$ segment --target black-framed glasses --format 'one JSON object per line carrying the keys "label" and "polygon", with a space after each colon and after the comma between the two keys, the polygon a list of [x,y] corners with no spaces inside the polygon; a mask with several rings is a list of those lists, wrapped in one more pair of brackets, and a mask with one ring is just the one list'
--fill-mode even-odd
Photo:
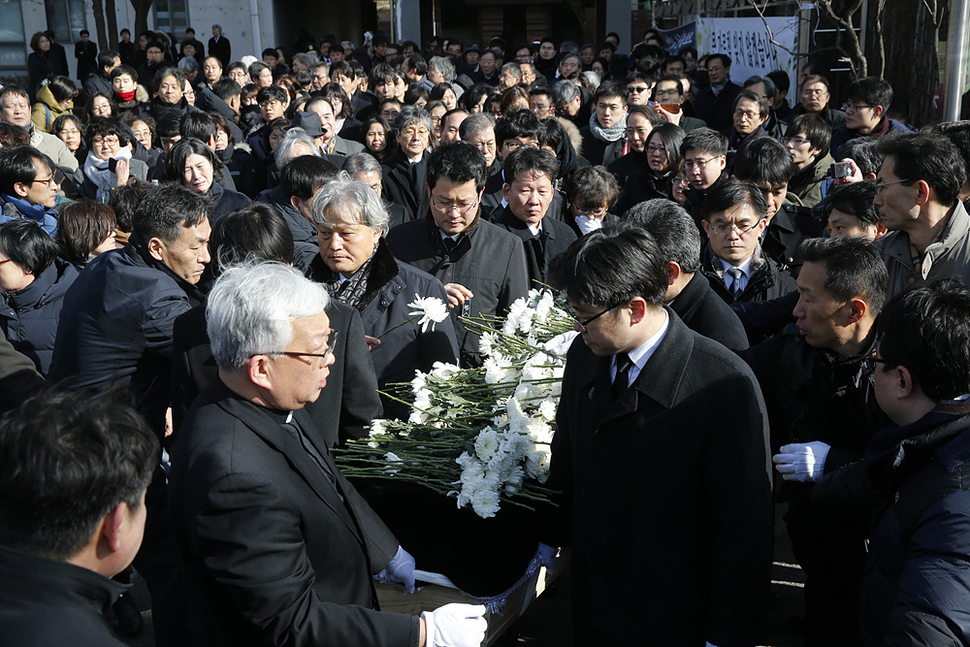
{"label": "black-framed glasses", "polygon": [[848,103],[844,103],[842,107],[843,112],[847,114],[852,114],[859,110],[869,108],[874,108],[874,106],[862,104],[863,105],[857,105]]}
{"label": "black-framed glasses", "polygon": [[270,353],[264,353],[268,355],[282,355],[290,357],[313,357],[322,358],[326,362],[327,358],[334,354],[334,345],[338,330],[332,329],[327,340],[327,351],[324,353],[308,353],[288,351],[282,351]]}
{"label": "black-framed glasses", "polygon": [[904,179],[903,180],[899,180],[887,182],[878,182],[875,186],[877,194],[881,194],[885,188],[890,185],[899,184],[912,181]]}
{"label": "black-framed glasses", "polygon": [[781,141],[785,145],[791,144],[795,146],[798,146],[811,143],[810,140],[802,138],[794,137],[783,137]]}
{"label": "black-framed glasses", "polygon": [[682,167],[683,171],[689,173],[695,168],[702,171],[706,168],[707,164],[714,160],[719,158],[721,156],[715,156],[707,159],[699,158],[691,160],[684,160]]}
{"label": "black-framed glasses", "polygon": [[875,351],[865,358],[865,364],[867,369],[871,372],[875,372],[877,364],[883,364],[890,365],[890,362],[884,359],[877,357]]}
{"label": "black-framed glasses", "polygon": [[603,315],[612,310],[617,306],[612,306],[584,320],[582,320],[578,317],[576,312],[572,308],[567,306],[567,310],[569,314],[578,325],[579,325],[583,332],[588,332],[587,326]]}

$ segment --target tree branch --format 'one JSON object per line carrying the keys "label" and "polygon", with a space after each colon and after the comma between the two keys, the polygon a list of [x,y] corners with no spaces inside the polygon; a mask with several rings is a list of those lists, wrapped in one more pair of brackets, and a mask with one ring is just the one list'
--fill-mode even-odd
{"label": "tree branch", "polygon": [[[756,0],[745,0],[758,14],[767,30],[770,42],[777,47],[790,54],[797,57],[807,57],[808,54],[801,55],[775,40],[773,33],[766,19],[763,9],[759,7]],[[765,7],[767,7],[768,0],[766,0]]]}

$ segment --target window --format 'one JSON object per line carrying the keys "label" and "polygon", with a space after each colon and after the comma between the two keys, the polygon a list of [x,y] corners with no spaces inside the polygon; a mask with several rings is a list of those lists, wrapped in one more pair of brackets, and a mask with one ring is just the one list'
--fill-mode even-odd
{"label": "window", "polygon": [[7,2],[0,4],[0,70],[22,71],[26,73],[26,58],[29,47],[26,43],[28,39],[25,35],[20,3]]}
{"label": "window", "polygon": [[168,33],[174,34],[181,40],[185,38],[184,34],[187,27],[189,27],[187,4],[187,0],[155,0],[154,5],[156,29]]}
{"label": "window", "polygon": [[87,28],[85,13],[84,0],[46,0],[45,5],[48,29],[52,30],[58,43],[63,46],[80,40],[80,30]]}

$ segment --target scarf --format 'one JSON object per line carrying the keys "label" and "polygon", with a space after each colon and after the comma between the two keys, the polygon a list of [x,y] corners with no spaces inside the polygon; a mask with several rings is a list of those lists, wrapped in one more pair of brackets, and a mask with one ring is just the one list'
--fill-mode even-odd
{"label": "scarf", "polygon": [[56,218],[58,213],[53,209],[49,209],[42,204],[31,204],[24,200],[4,193],[0,194],[0,198],[6,203],[15,208],[15,211],[4,207],[3,215],[11,218],[21,216],[26,217],[35,221],[40,225],[42,229],[52,237],[55,235],[57,222]]}
{"label": "scarf", "polygon": [[587,216],[580,215],[575,217],[575,221],[577,226],[584,236],[591,232],[602,228],[605,218],[599,219],[587,217]]}
{"label": "scarf", "polygon": [[596,139],[607,142],[615,142],[621,139],[626,135],[627,119],[626,114],[610,128],[604,128],[598,123],[595,112],[590,117],[589,123],[591,132]]}
{"label": "scarf", "polygon": [[[83,168],[85,177],[97,187],[96,199],[99,203],[106,204],[110,201],[111,193],[117,183],[117,175],[109,169],[109,160],[100,160],[93,152],[89,152]],[[127,148],[121,148],[113,159],[131,160],[131,151]]]}
{"label": "scarf", "polygon": [[339,273],[334,273],[333,279],[328,285],[329,292],[337,299],[361,312],[369,305],[368,292],[368,282],[371,266],[378,247],[375,245],[374,252],[368,260],[364,262],[348,280],[341,283]]}
{"label": "scarf", "polygon": [[136,90],[132,90],[128,92],[116,92],[114,93],[117,100],[122,103],[130,102],[134,99],[136,94]]}

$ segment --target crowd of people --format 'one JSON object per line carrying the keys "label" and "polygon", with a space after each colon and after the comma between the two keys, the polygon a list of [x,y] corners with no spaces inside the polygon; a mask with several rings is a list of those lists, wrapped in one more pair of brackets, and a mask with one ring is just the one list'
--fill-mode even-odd
{"label": "crowd of people", "polygon": [[[890,83],[872,76],[853,80],[836,101],[823,62],[808,60],[794,80],[781,70],[733,80],[729,55],[667,50],[654,29],[626,54],[614,33],[598,45],[540,40],[480,47],[448,38],[394,44],[379,34],[361,46],[300,32],[295,52],[272,48],[235,59],[229,39],[214,25],[209,43],[148,31],[101,53],[82,31],[75,84],[51,32],[33,35],[29,86],[0,88],[0,411],[0,623],[5,645],[118,644],[100,615],[112,606],[124,635],[138,634],[143,620],[128,591],[133,565],[149,585],[156,645],[480,645],[485,633],[485,607],[456,603],[413,617],[379,611],[374,577],[415,589],[415,561],[331,457],[331,450],[365,434],[374,418],[407,418],[408,407],[385,391],[440,362],[475,368],[483,363],[482,339],[462,318],[500,319],[533,287],[561,289],[576,324],[564,375],[549,481],[558,505],[540,508],[517,531],[551,569],[559,547],[572,546],[574,644],[756,645],[768,618],[774,502],[782,502],[795,556],[806,575],[804,627],[806,646],[970,644],[970,432],[970,215],[970,121],[913,127],[897,114]],[[413,315],[414,298],[440,298],[451,315],[429,330]]]}

